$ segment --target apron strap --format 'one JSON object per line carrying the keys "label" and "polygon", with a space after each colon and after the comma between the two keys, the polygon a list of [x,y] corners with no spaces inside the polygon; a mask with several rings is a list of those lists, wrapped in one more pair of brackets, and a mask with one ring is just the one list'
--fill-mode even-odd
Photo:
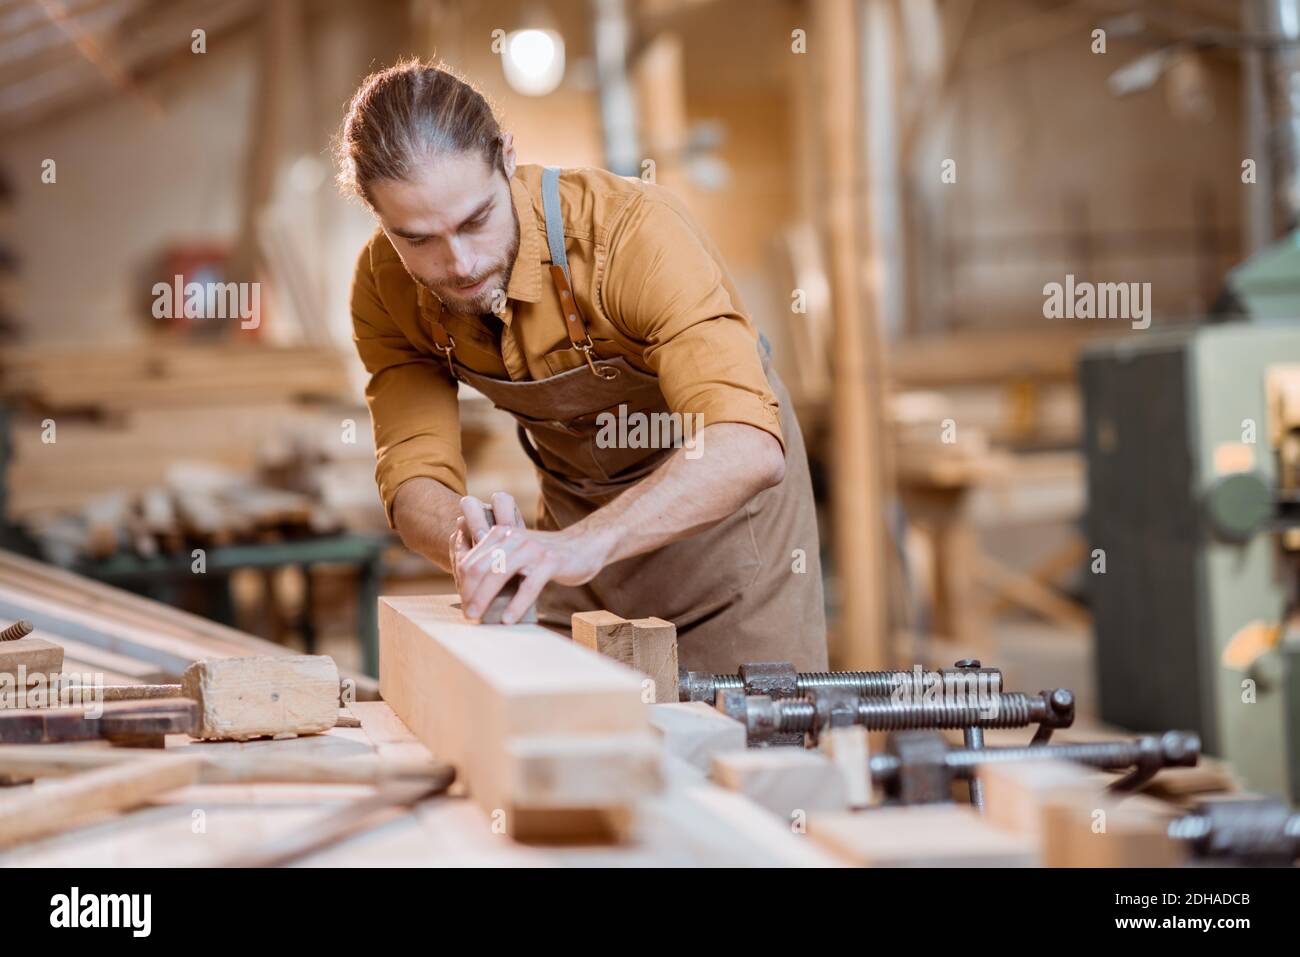
{"label": "apron strap", "polygon": [[581,352],[592,372],[601,378],[608,379],[615,378],[618,372],[609,368],[596,366],[593,357],[593,344],[586,324],[582,316],[572,289],[564,241],[564,229],[558,188],[560,168],[548,166],[543,168],[541,191],[546,234],[551,263],[549,270],[558,295],[567,333],[573,348]]}
{"label": "apron strap", "polygon": [[434,342],[435,349],[442,353],[448,364],[453,379],[459,378],[456,373],[453,355],[455,347],[454,339],[446,329],[439,318],[435,317],[430,320],[430,332]]}
{"label": "apron strap", "polygon": [[569,277],[567,257],[564,241],[564,229],[558,187],[560,171],[558,167],[548,166],[543,168],[541,184],[541,191],[547,243],[552,265],[560,267],[567,281]]}

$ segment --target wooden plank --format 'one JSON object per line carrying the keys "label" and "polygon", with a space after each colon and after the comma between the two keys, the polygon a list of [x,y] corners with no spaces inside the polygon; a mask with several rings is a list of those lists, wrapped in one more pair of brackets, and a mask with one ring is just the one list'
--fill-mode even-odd
{"label": "wooden plank", "polygon": [[1098,798],[1111,776],[1073,763],[1044,760],[1015,763],[994,763],[981,766],[978,773],[983,786],[986,819],[996,826],[1026,835],[1041,845],[1045,834],[1047,809],[1069,800],[1071,795],[1090,795]]}
{"label": "wooden plank", "polygon": [[[179,677],[192,662],[206,658],[293,654],[288,648],[162,603],[0,549],[0,617],[30,617],[40,631],[61,643],[68,639],[148,664],[153,671]],[[345,671],[343,676],[354,682],[358,698],[377,698],[377,682],[367,676]]]}
{"label": "wooden plank", "polygon": [[[478,625],[465,622],[454,596],[383,597],[380,602],[380,689],[385,701],[435,755],[456,765],[473,798],[513,836],[557,836],[551,824],[560,821],[559,832],[571,830],[562,810],[528,805],[530,788],[523,784],[519,738],[646,735],[650,734],[639,674],[536,625]],[[645,792],[647,770],[635,762],[623,779],[623,802],[631,802]],[[580,791],[583,782],[577,779],[552,785],[572,797]],[[602,779],[593,800],[611,800],[611,782]]]}
{"label": "wooden plank", "polygon": [[844,780],[837,766],[818,751],[789,747],[748,749],[713,754],[709,777],[718,785],[742,795],[788,823],[805,820],[810,812],[842,811],[847,808]]}
{"label": "wooden plank", "polygon": [[746,747],[746,731],[745,726],[703,701],[652,705],[649,709],[649,721],[660,733],[665,752],[705,772],[709,769],[711,756],[716,752],[740,750]]}
{"label": "wooden plank", "polygon": [[1180,813],[1178,808],[1139,794],[1125,796],[1073,794],[1047,803],[1043,806],[1044,834],[1042,857],[1044,866],[1087,867],[1176,867],[1185,864],[1187,852],[1182,844],[1167,835],[1169,820]]}
{"label": "wooden plank", "polygon": [[648,820],[641,825],[648,828],[651,821],[664,836],[661,842],[685,846],[693,859],[704,865],[715,867],[843,867],[843,862],[817,845],[792,825],[782,821],[743,796],[708,783],[675,789],[647,803],[641,812]]}
{"label": "wooden plank", "polygon": [[862,809],[877,802],[869,767],[870,749],[868,731],[863,726],[854,726],[827,729],[819,735],[818,747],[838,770],[843,782],[845,802],[850,809]]}
{"label": "wooden plank", "polygon": [[0,849],[81,826],[88,817],[106,812],[121,811],[140,806],[161,793],[198,782],[203,763],[198,757],[177,757],[164,760],[144,759],[117,766],[90,771],[43,787],[35,787],[0,804]]}
{"label": "wooden plank", "polygon": [[107,746],[99,742],[79,744],[8,745],[0,749],[0,775],[31,778],[63,777],[97,769],[149,760],[171,761],[179,755],[203,760],[201,780],[203,784],[240,785],[258,784],[373,785],[394,778],[427,777],[438,772],[440,765],[425,750],[396,757],[333,732],[327,735],[283,741],[170,743],[164,751],[147,751]]}
{"label": "wooden plank", "polygon": [[823,847],[852,864],[869,867],[1033,867],[1039,862],[1032,842],[1023,836],[1001,830],[982,820],[976,811],[966,806],[943,804],[878,808],[860,812],[820,814],[810,815],[808,835]]}

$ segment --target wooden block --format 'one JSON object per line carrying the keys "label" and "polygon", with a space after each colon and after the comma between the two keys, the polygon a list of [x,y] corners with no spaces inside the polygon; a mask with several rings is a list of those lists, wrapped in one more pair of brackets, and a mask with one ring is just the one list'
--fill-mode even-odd
{"label": "wooden block", "polygon": [[814,843],[798,827],[782,821],[743,796],[705,783],[695,786],[674,789],[647,803],[641,812],[640,828],[648,832],[645,841],[660,846],[685,846],[691,858],[715,867],[841,867],[843,862]]}
{"label": "wooden block", "polygon": [[844,784],[846,804],[849,808],[860,809],[877,803],[869,768],[870,750],[868,732],[864,727],[856,726],[833,728],[821,733],[818,744],[820,749],[839,771]]}
{"label": "wooden block", "polygon": [[[581,769],[612,742],[551,742],[545,747],[524,739],[625,738],[646,735],[649,729],[639,674],[537,625],[494,626],[468,624],[454,607],[456,596],[386,597],[380,601],[380,687],[383,698],[412,731],[435,755],[454,764],[472,796],[494,821],[503,819],[507,833],[522,839],[585,838],[581,831],[594,821],[624,809],[629,793],[657,787],[638,756],[591,776]],[[555,808],[553,794],[562,794],[592,813]],[[526,773],[542,768],[565,776],[540,785]],[[617,804],[599,808],[593,803],[621,795]]]}
{"label": "wooden block", "polygon": [[571,622],[574,641],[648,675],[653,682],[648,699],[661,704],[678,702],[678,658],[675,626],[670,622],[654,617],[628,621],[606,610],[574,613]]}
{"label": "wooden block", "polygon": [[798,748],[783,747],[720,752],[712,756],[710,778],[720,786],[740,794],[788,822],[806,820],[810,811],[841,811],[847,807],[844,780],[837,766],[820,752]]}
{"label": "wooden block", "polygon": [[259,737],[288,737],[325,731],[335,726],[339,711],[339,674],[333,659],[328,656],[301,656],[210,659],[196,662],[185,671],[182,683],[184,693],[198,704],[199,720],[193,736],[203,739],[244,740]]}
{"label": "wooden block", "polygon": [[11,676],[15,687],[21,668],[24,675],[39,673],[47,675],[61,673],[65,653],[62,647],[44,639],[29,636],[15,640],[0,642],[0,690],[4,690],[6,686],[2,676]]}
{"label": "wooden block", "polygon": [[1027,867],[1037,865],[1038,859],[1032,842],[1023,836],[1001,830],[986,822],[971,807],[949,804],[886,807],[851,813],[814,814],[809,818],[808,835],[823,847],[852,864],[869,867]]}
{"label": "wooden block", "polygon": [[507,744],[511,767],[510,789],[518,806],[536,810],[596,808],[630,804],[644,794],[653,793],[661,787],[659,748],[649,731],[635,734],[522,736],[511,738]]}
{"label": "wooden block", "polygon": [[653,680],[654,702],[662,704],[678,702],[678,654],[675,624],[659,618],[651,617],[632,620],[633,630],[633,656],[632,667],[648,675]]}
{"label": "wooden block", "polygon": [[1043,813],[1044,823],[1043,860],[1044,866],[1087,867],[1179,867],[1186,861],[1186,850],[1181,843],[1169,837],[1167,831],[1169,821],[1182,812],[1175,807],[1142,795],[1118,797],[1109,794],[1091,795],[1074,794],[1046,804]]}
{"label": "wooden block", "polygon": [[583,646],[625,664],[631,664],[634,628],[631,622],[606,610],[573,613],[571,620],[573,640]]}
{"label": "wooden block", "polygon": [[985,818],[991,823],[1007,830],[1026,835],[1041,844],[1045,835],[1045,809],[1077,796],[1099,797],[1111,776],[1070,762],[1043,760],[1011,763],[992,763],[981,766],[978,773],[984,786]]}
{"label": "wooden block", "polygon": [[696,701],[652,705],[649,709],[649,721],[661,734],[663,747],[666,752],[705,772],[709,770],[711,755],[717,752],[743,750],[746,746],[746,730],[742,724],[706,703]]}

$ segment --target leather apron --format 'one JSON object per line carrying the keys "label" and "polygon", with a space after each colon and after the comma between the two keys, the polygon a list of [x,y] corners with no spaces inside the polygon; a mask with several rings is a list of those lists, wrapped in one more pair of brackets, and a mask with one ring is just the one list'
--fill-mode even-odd
{"label": "leather apron", "polygon": [[[742,662],[790,661],[801,671],[827,670],[827,648],[816,514],[803,438],[787,391],[770,367],[766,340],[759,337],[763,366],[780,406],[780,422],[786,446],[786,471],[782,483],[763,491],[718,524],[656,550],[609,565],[584,586],[546,585],[537,603],[540,620],[568,629],[573,612],[606,609],[625,618],[660,617],[677,625],[681,669],[733,674]],[[656,377],[635,368],[622,357],[597,358],[569,283],[558,192],[558,168],[544,170],[542,192],[552,279],[564,311],[571,344],[585,356],[586,365],[540,380],[510,381],[477,374],[454,361],[454,340],[435,319],[432,336],[458,379],[468,383],[517,420],[520,442],[537,469],[541,490],[537,527],[554,531],[574,524],[653,472],[676,450],[672,448],[614,448],[597,441],[600,414],[669,413]],[[581,454],[574,461],[575,439]]]}

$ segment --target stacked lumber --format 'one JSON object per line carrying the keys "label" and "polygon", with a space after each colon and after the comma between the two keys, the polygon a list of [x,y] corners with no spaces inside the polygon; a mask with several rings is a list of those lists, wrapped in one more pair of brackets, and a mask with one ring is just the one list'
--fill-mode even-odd
{"label": "stacked lumber", "polygon": [[321,348],[280,348],[234,344],[186,345],[152,343],[126,350],[19,349],[0,358],[0,396],[12,409],[5,517],[51,545],[51,557],[65,563],[81,555],[96,557],[127,548],[147,557],[197,544],[214,545],[333,530],[343,521],[356,531],[378,530],[386,525],[373,488],[374,447],[366,411],[356,400],[342,352]]}
{"label": "stacked lumber", "polygon": [[150,343],[116,350],[34,347],[7,350],[0,362],[0,394],[23,400],[36,410],[47,413],[94,410],[100,413],[177,407],[248,404],[295,397],[342,398],[351,393],[343,355],[338,350],[316,347],[276,347],[235,343],[203,344]]}
{"label": "stacked lumber", "polygon": [[463,619],[456,596],[382,597],[380,604],[380,690],[383,697],[434,755],[455,765],[471,796],[503,832],[525,840],[571,840],[625,836],[634,803],[660,789],[660,752],[648,721],[640,674],[536,625],[475,625]]}
{"label": "stacked lumber", "polygon": [[1020,448],[1054,448],[1078,444],[1081,425],[1080,399],[1074,377],[1078,358],[1089,340],[1100,335],[1113,335],[1118,331],[1102,322],[1059,328],[973,331],[899,340],[891,347],[890,374],[897,391],[924,389],[944,395],[959,411],[962,426],[982,429],[994,442]]}
{"label": "stacked lumber", "polygon": [[30,514],[18,523],[41,545],[44,556],[58,565],[69,565],[80,559],[100,559],[125,551],[147,559],[165,555],[188,555],[193,548],[212,548],[236,544],[277,542],[337,532],[344,526],[341,517],[310,494],[273,487],[259,480],[207,467],[187,465],[168,468],[168,484],[137,491],[93,495],[80,508]]}
{"label": "stacked lumber", "polygon": [[944,395],[932,392],[905,392],[892,395],[889,406],[890,427],[893,434],[896,468],[900,481],[925,487],[947,488],[977,484],[1000,478],[1006,474],[1010,465],[1009,455],[991,449],[988,433],[957,411],[959,407]]}
{"label": "stacked lumber", "polygon": [[[179,681],[191,663],[204,659],[293,654],[290,649],[163,604],[0,549],[0,621],[30,620],[36,627],[35,635],[64,648],[64,671],[103,673],[105,685]],[[344,678],[353,682],[358,698],[374,698],[378,688],[371,679],[345,672]]]}
{"label": "stacked lumber", "polygon": [[[168,469],[178,463],[197,463],[251,475],[284,444],[286,435],[326,429],[333,430],[338,453],[368,460],[373,471],[373,450],[365,410],[360,407],[322,407],[269,402],[243,405],[146,409],[107,417],[67,414],[50,416],[29,412],[14,414],[10,426],[12,456],[8,476],[10,518],[21,518],[37,512],[78,508],[94,495],[115,491],[138,492],[167,483]],[[338,442],[341,419],[357,421],[357,447]]]}

